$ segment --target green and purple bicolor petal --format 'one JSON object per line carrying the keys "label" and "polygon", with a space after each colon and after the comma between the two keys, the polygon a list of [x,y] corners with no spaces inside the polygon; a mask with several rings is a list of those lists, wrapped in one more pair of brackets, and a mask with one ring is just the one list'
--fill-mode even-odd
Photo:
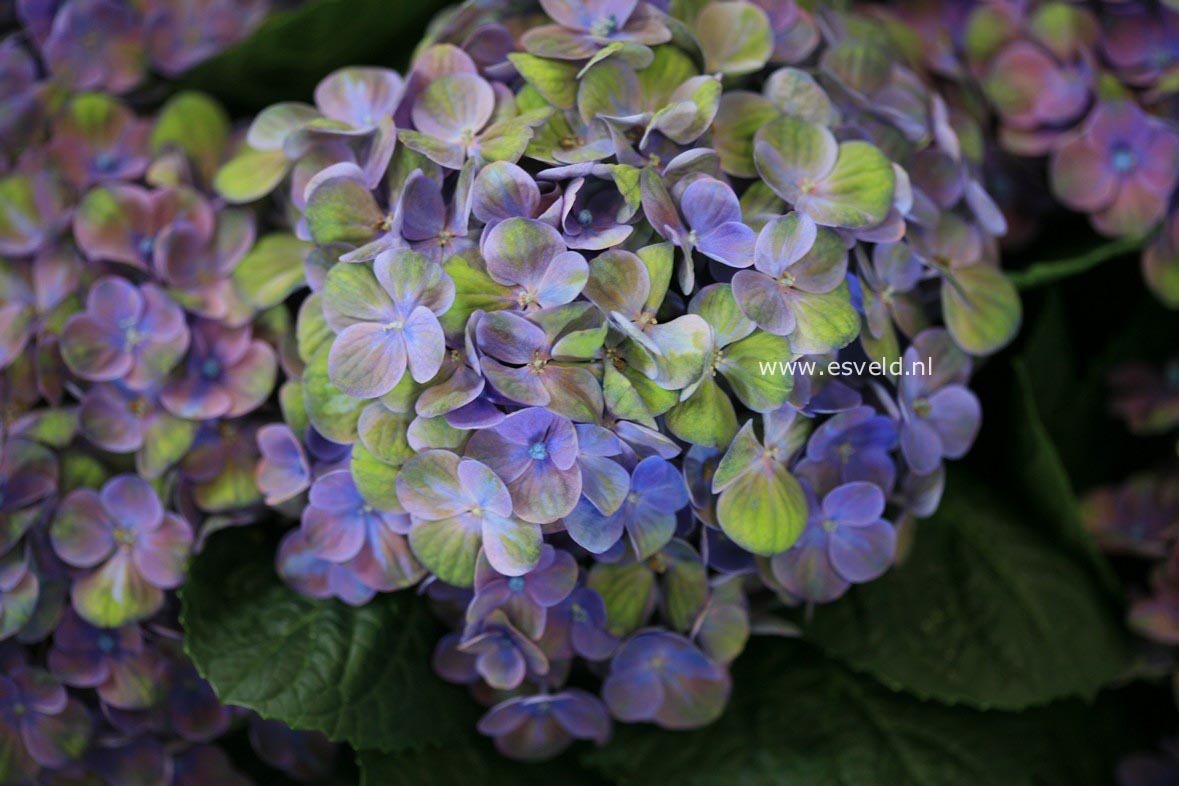
{"label": "green and purple bicolor petal", "polygon": [[569,251],[560,233],[550,225],[529,218],[509,218],[495,225],[482,239],[481,251],[486,263],[487,272],[495,282],[515,288],[517,300],[521,307],[531,309],[561,305],[572,301],[582,290],[588,278],[588,266],[583,256],[575,251]]}
{"label": "green and purple bicolor petal", "polygon": [[549,670],[549,660],[535,643],[513,626],[505,614],[500,611],[493,611],[487,618],[476,625],[468,626],[458,650],[475,656],[475,668],[480,677],[490,686],[498,690],[512,690],[521,685],[527,676],[544,676]]}
{"label": "green and purple bicolor petal", "polygon": [[510,758],[525,761],[542,761],[555,757],[563,751],[576,739],[587,739],[601,745],[608,741],[611,731],[611,721],[601,701],[593,695],[578,689],[571,689],[554,694],[515,697],[494,706],[480,720],[477,727],[480,732],[494,738],[497,749]]}
{"label": "green and purple bicolor petal", "polygon": [[570,420],[542,408],[532,407],[511,414],[495,426],[478,431],[467,444],[467,455],[490,467],[509,489],[515,514],[526,521],[542,524],[553,522],[568,514],[575,506],[582,490],[581,470],[577,463],[579,448],[576,429]]}
{"label": "green and purple bicolor petal", "polygon": [[603,684],[602,695],[613,716],[624,722],[651,722],[669,729],[692,729],[708,724],[719,716],[728,698],[731,682],[728,672],[709,658],[685,637],[665,631],[643,630],[625,642],[611,662],[610,672]]}

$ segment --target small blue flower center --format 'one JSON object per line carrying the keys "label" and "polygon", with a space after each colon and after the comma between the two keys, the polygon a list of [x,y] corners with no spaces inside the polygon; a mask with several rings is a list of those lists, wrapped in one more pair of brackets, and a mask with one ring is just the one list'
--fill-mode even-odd
{"label": "small blue flower center", "polygon": [[617,19],[614,14],[610,14],[597,20],[593,25],[590,30],[591,35],[598,36],[611,36],[619,27]]}
{"label": "small blue flower center", "polygon": [[1112,153],[1111,162],[1112,166],[1117,173],[1124,174],[1134,169],[1137,164],[1137,154],[1130,146],[1124,143],[1118,143],[1114,148]]}
{"label": "small blue flower center", "polygon": [[525,586],[525,579],[520,576],[514,576],[507,581],[509,589],[513,592],[519,592],[523,590]]}
{"label": "small blue flower center", "polygon": [[94,165],[97,172],[104,174],[110,174],[115,170],[119,162],[119,158],[108,150],[98,154],[94,160]]}
{"label": "small blue flower center", "polygon": [[392,321],[385,324],[384,329],[388,331],[400,330],[404,328],[404,320],[397,319]]}
{"label": "small blue flower center", "polygon": [[114,650],[115,644],[114,638],[108,634],[102,634],[97,641],[97,647],[101,652],[109,654]]}
{"label": "small blue flower center", "polygon": [[114,540],[120,545],[129,546],[134,544],[137,538],[136,531],[129,527],[123,526],[119,526],[114,529],[113,536]]}
{"label": "small blue flower center", "polygon": [[589,622],[589,616],[584,607],[579,604],[574,604],[570,610],[572,620],[577,623],[584,623]]}
{"label": "small blue flower center", "polygon": [[528,453],[531,458],[538,461],[545,460],[548,454],[547,448],[544,442],[537,442],[529,446]]}
{"label": "small blue flower center", "polygon": [[626,499],[628,503],[633,504],[637,503],[639,499],[638,493],[633,491],[628,494]]}
{"label": "small blue flower center", "polygon": [[577,215],[577,222],[583,226],[588,226],[593,220],[593,213],[587,208],[582,208]]}
{"label": "small blue flower center", "polygon": [[822,522],[822,526],[825,532],[830,533],[835,531],[838,526],[838,522],[834,520],[830,519],[826,519]]}
{"label": "small blue flower center", "polygon": [[220,361],[214,357],[208,357],[202,363],[200,369],[200,373],[203,378],[207,380],[215,380],[221,373],[222,368]]}

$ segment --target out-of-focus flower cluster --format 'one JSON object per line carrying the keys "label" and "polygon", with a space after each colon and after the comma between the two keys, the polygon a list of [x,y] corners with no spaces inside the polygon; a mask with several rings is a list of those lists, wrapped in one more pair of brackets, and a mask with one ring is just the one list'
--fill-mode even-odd
{"label": "out-of-focus flower cluster", "polygon": [[[993,141],[987,138],[988,185],[1011,221],[1015,239],[1034,234],[1036,218],[1058,204],[1087,215],[1096,232],[1109,237],[1143,239],[1142,270],[1148,285],[1168,307],[1179,308],[1179,99],[1179,8],[1172,2],[1121,2],[1117,0],[1081,4],[1052,0],[1022,0],[1018,2],[907,3],[879,13],[886,19],[903,19],[917,29],[917,35],[900,34],[910,58],[958,89],[947,90],[953,104],[977,118],[984,127],[998,126]],[[1027,166],[1027,160],[1044,163],[1047,171],[1039,178]]]}
{"label": "out-of-focus flower cluster", "polygon": [[[1119,484],[1099,487],[1085,497],[1082,510],[1086,527],[1106,553],[1136,561],[1146,569],[1146,586],[1131,586],[1128,626],[1150,644],[1143,652],[1143,668],[1155,673],[1173,672],[1179,686],[1176,655],[1179,644],[1179,463],[1173,457],[1160,466],[1148,468]],[[1132,433],[1146,439],[1179,433],[1179,357],[1160,368],[1140,363],[1127,364],[1117,369],[1111,378],[1112,409]],[[1179,777],[1179,758],[1172,749],[1155,754],[1137,754],[1126,759],[1118,770],[1119,786],[1148,786]]]}
{"label": "out-of-focus flower cluster", "polygon": [[[300,519],[277,553],[279,573],[302,593],[363,605],[378,593],[418,586],[453,629],[434,653],[436,670],[490,707],[478,727],[512,758],[546,759],[580,738],[603,743],[615,720],[691,729],[717,718],[730,692],[728,668],[752,632],[788,630],[771,608],[831,601],[885,572],[896,557],[897,528],[938,508],[946,461],[966,454],[980,426],[980,405],[967,386],[973,358],[999,350],[1017,330],[1021,306],[996,257],[1005,218],[980,183],[980,131],[965,113],[953,111],[863,15],[805,11],[790,0],[652,4],[630,0],[543,0],[531,9],[484,1],[459,7],[436,21],[406,76],[381,68],[346,68],[324,78],[310,103],[277,103],[254,119],[242,148],[215,176],[217,192],[242,205],[275,192],[299,237],[314,244],[305,264],[311,292],[301,304],[281,394],[287,420],[258,430],[258,480],[267,503]],[[869,361],[896,362],[869,373]]]}
{"label": "out-of-focus flower cluster", "polygon": [[256,236],[254,217],[245,209],[228,209],[211,188],[211,177],[229,152],[230,122],[215,102],[198,94],[177,94],[152,118],[115,95],[138,83],[149,68],[172,74],[247,30],[258,9],[226,2],[69,2],[18,2],[25,32],[0,44],[0,585],[0,784],[249,785],[216,741],[229,730],[246,725],[260,757],[300,779],[313,779],[330,767],[333,748],[323,737],[297,733],[222,705],[182,652],[174,594],[196,541],[215,528],[252,519],[261,499],[254,485],[256,409],[269,397],[277,376],[278,352],[289,319],[282,308],[284,266],[302,279],[302,245],[290,235]]}

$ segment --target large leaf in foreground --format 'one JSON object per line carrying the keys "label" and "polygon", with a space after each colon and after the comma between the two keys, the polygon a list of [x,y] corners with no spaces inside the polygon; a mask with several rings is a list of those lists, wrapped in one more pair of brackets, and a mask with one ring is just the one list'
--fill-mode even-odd
{"label": "large leaf in foreground", "polygon": [[839,602],[817,610],[805,634],[832,654],[894,688],[946,702],[1007,709],[1022,708],[1072,696],[1091,697],[1120,674],[1129,658],[1117,612],[1089,565],[1072,550],[1045,539],[1044,529],[1001,504],[999,491],[963,473],[951,474],[939,513],[920,525],[914,548],[905,563],[869,585],[856,588]]}
{"label": "large leaf in foreground", "polygon": [[383,594],[359,609],[334,600],[318,601],[301,596],[281,582],[273,570],[273,547],[255,530],[230,530],[213,537],[191,566],[189,577],[181,592],[186,651],[223,702],[251,708],[264,717],[280,720],[295,728],[320,730],[332,739],[368,749],[401,750],[443,743],[469,731],[474,720],[472,707],[460,690],[441,681],[431,672],[430,659],[439,631],[424,601],[411,592]]}
{"label": "large leaf in foreground", "polygon": [[869,783],[908,786],[1103,786],[1109,782],[1112,763],[1129,744],[1124,735],[1109,732],[1120,724],[1107,707],[1088,708],[1075,701],[1016,715],[943,706],[890,691],[822,657],[807,644],[788,641],[757,642],[738,659],[734,671],[734,697],[720,722],[692,733],[677,733],[636,726],[619,727],[611,745],[583,756],[583,760],[622,786],[648,784],[656,771],[659,782],[688,786],[779,786],[784,783],[811,786],[849,786]]}

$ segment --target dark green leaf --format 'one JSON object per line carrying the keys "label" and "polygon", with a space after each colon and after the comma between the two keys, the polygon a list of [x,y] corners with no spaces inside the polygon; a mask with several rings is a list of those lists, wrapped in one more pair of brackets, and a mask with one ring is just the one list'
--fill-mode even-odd
{"label": "dark green leaf", "polygon": [[317,729],[334,739],[360,747],[392,751],[442,744],[468,732],[474,720],[473,707],[462,691],[441,681],[431,670],[430,657],[440,632],[424,601],[409,592],[382,594],[362,608],[305,598],[283,584],[273,571],[273,548],[256,529],[235,529],[216,535],[194,561],[181,594],[186,651],[223,702],[251,708],[266,718],[278,719],[297,729]]}
{"label": "dark green leaf", "polygon": [[359,751],[357,757],[362,773],[361,786],[425,785],[434,786],[552,786],[604,786],[607,782],[599,776],[583,768],[568,754],[553,761],[531,764],[510,761],[494,750],[488,739],[478,737],[472,728],[469,741],[448,746],[444,749],[427,749],[399,754],[384,754],[372,751]]}
{"label": "dark green leaf", "polygon": [[404,70],[410,55],[422,39],[426,24],[438,10],[449,4],[443,0],[424,0],[392,6],[385,0],[315,0],[269,17],[254,34],[192,70],[185,78],[183,86],[202,90],[215,96],[236,113],[254,114],[271,103],[284,100],[309,100],[318,81],[336,68],[357,64],[394,66]]}
{"label": "dark green leaf", "polygon": [[1119,617],[1088,564],[1046,538],[1031,508],[1017,514],[1001,501],[1010,491],[956,471],[950,477],[939,513],[920,526],[914,548],[905,563],[875,582],[856,588],[840,601],[818,610],[805,633],[824,649],[893,688],[927,698],[985,708],[1018,709],[1072,696],[1092,697],[1128,665],[1128,652]]}
{"label": "dark green leaf", "polygon": [[1108,786],[1113,758],[1123,750],[1091,739],[1106,717],[1075,701],[1020,715],[948,707],[892,692],[821,657],[805,643],[780,641],[754,643],[733,668],[735,691],[727,713],[713,726],[691,733],[667,732],[640,726],[618,727],[612,744],[582,758],[623,786],[670,783],[680,786],[780,786],[787,783],[809,786],[1066,786]]}

